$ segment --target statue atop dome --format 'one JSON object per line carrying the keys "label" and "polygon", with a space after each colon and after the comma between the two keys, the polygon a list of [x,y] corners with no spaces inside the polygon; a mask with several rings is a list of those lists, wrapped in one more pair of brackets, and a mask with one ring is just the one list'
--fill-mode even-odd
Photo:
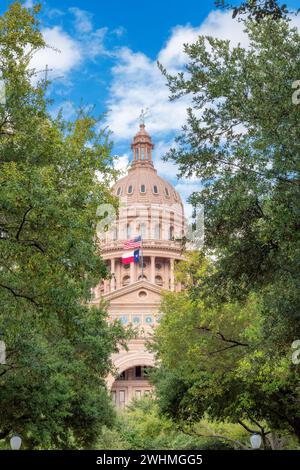
{"label": "statue atop dome", "polygon": [[145,126],[145,120],[146,116],[150,115],[149,114],[149,108],[145,108],[144,110],[143,107],[139,116],[139,120],[140,126]]}

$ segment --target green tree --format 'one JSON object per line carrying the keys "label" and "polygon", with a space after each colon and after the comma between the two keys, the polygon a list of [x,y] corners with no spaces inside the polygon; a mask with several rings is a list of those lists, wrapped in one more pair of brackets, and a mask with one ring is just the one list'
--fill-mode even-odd
{"label": "green tree", "polygon": [[163,316],[154,336],[155,341],[153,345],[161,364],[153,378],[160,409],[163,413],[188,427],[205,418],[214,421],[237,423],[250,432],[260,432],[263,438],[265,447],[269,446],[266,438],[275,431],[282,435],[294,433],[299,438],[299,368],[291,363],[291,352],[290,345],[286,346],[285,353],[272,348],[265,342],[263,328],[264,314],[258,294],[250,294],[246,302],[217,303],[213,305],[206,279],[212,269],[203,254],[190,254],[180,268],[179,279],[185,280],[185,290],[177,293],[172,292],[165,294],[161,309]]}
{"label": "green tree", "polygon": [[[229,41],[200,36],[195,44],[184,46],[188,58],[185,71],[173,77],[160,65],[171,92],[171,100],[186,95],[190,96],[191,105],[187,112],[187,122],[177,140],[177,147],[170,150],[166,158],[178,163],[180,176],[202,178],[203,189],[191,197],[192,204],[203,203],[205,210],[205,254],[214,256],[211,264],[200,254],[183,265],[182,280],[186,281],[187,292],[167,295],[163,305],[164,317],[156,333],[156,349],[162,365],[156,381],[161,409],[177,418],[196,422],[208,412],[210,419],[229,420],[260,431],[264,438],[266,429],[294,433],[300,440],[299,389],[299,367],[291,362],[291,343],[300,337],[299,259],[299,112],[297,82],[300,76],[299,48],[300,36],[297,29],[292,28],[284,12],[274,17],[277,2],[246,2],[240,12],[249,14],[243,21],[249,41],[249,47],[232,47]],[[259,18],[255,16],[256,7],[260,9]],[[263,10],[266,6],[271,8],[271,13]]]}
{"label": "green tree", "polygon": [[97,444],[97,449],[108,449],[153,450],[196,449],[200,449],[204,446],[210,444],[204,439],[200,438],[195,435],[191,436],[183,432],[167,417],[159,413],[159,408],[155,399],[151,397],[147,397],[133,402],[127,409],[119,413],[116,423],[113,429],[104,428],[101,436]]}
{"label": "green tree", "polygon": [[30,69],[30,61],[34,53],[46,46],[39,30],[38,14],[40,6],[27,10],[17,0],[0,19],[0,73],[6,89],[6,103],[0,107],[0,330],[7,347],[7,362],[0,365],[0,438],[6,438],[12,432],[20,432],[28,448],[53,448],[83,447],[92,445],[100,426],[113,420],[114,415],[105,387],[104,378],[111,369],[110,356],[125,335],[119,324],[107,324],[105,306],[90,308],[86,305],[91,299],[91,289],[108,273],[99,254],[95,235],[97,206],[114,202],[109,192],[109,183],[115,175],[112,169],[108,136],[103,130],[99,130],[99,120],[81,111],[74,122],[66,122],[59,116],[53,120],[48,111],[49,101],[45,98],[48,82],[38,79],[37,71]]}
{"label": "green tree", "polygon": [[210,277],[212,289],[222,302],[246,298],[252,290],[260,293],[264,315],[265,341],[273,341],[275,348],[284,348],[300,336],[300,307],[298,291],[299,277],[299,114],[300,106],[295,104],[295,82],[300,76],[299,48],[300,44],[299,32],[284,19],[275,21],[268,16],[259,21],[245,20],[245,30],[250,42],[249,48],[231,47],[229,41],[200,36],[195,44],[184,46],[188,57],[187,72],[172,77],[160,66],[167,79],[174,100],[183,95],[190,95],[192,104],[188,111],[187,123],[177,141],[179,147],[170,151],[167,157],[179,165],[180,176],[196,176],[204,181],[202,191],[193,195],[192,200],[194,204],[203,203],[205,208],[205,248],[217,257],[215,273]]}
{"label": "green tree", "polygon": [[255,19],[257,21],[259,21],[267,16],[272,18],[274,20],[285,18],[291,13],[288,9],[286,4],[281,4],[276,0],[247,0],[236,6],[229,4],[224,0],[216,0],[215,2],[216,6],[232,10],[233,14],[233,18],[240,15],[247,15],[247,17]]}

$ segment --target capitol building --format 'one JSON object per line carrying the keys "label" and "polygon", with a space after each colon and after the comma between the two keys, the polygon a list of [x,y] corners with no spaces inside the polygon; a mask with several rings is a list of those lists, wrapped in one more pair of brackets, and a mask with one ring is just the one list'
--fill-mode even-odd
{"label": "capitol building", "polygon": [[[159,321],[161,296],[164,291],[179,291],[182,285],[176,283],[174,273],[176,263],[183,259],[181,240],[185,233],[184,207],[179,194],[171,184],[158,175],[153,163],[152,156],[154,145],[149,134],[145,129],[145,125],[141,122],[140,127],[131,144],[132,154],[132,161],[127,175],[119,180],[112,188],[113,194],[119,198],[120,208],[117,218],[112,228],[99,242],[100,253],[107,264],[111,279],[104,280],[95,290],[93,303],[98,303],[103,299],[107,302],[110,320],[118,320],[125,326],[131,325],[136,331],[135,337],[128,342],[128,350],[121,349],[112,358],[117,374],[108,377],[107,382],[113,400],[118,407],[124,407],[134,397],[138,398],[152,392],[147,376],[149,369],[154,366],[154,355],[146,349],[146,342]],[[122,261],[125,241],[133,240],[136,236],[141,236],[141,246],[138,260],[127,264]]]}

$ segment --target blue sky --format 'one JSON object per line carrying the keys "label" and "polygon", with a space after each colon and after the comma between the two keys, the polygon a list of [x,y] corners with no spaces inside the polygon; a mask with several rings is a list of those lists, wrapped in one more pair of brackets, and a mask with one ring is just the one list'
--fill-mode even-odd
{"label": "blue sky", "polygon": [[[131,140],[138,127],[138,116],[142,107],[147,107],[151,110],[145,124],[156,145],[154,155],[156,167],[161,175],[172,182],[185,201],[193,190],[198,190],[202,183],[197,180],[176,180],[176,167],[171,163],[162,163],[161,156],[173,145],[174,138],[184,123],[186,115],[187,99],[183,99],[170,103],[164,79],[158,70],[156,64],[157,58],[170,72],[176,72],[182,69],[186,60],[182,47],[183,43],[195,41],[199,34],[208,34],[231,40],[233,44],[240,42],[247,47],[247,39],[243,33],[241,24],[232,20],[231,13],[215,9],[214,0],[153,0],[149,1],[137,0],[63,0],[42,0],[41,28],[47,44],[59,50],[48,49],[37,54],[32,65],[38,70],[43,70],[47,64],[51,70],[48,77],[53,81],[49,92],[55,103],[51,111],[56,112],[61,106],[66,118],[74,118],[76,109],[81,102],[85,105],[95,105],[96,114],[107,113],[105,122],[113,132],[114,154],[118,155],[117,166],[121,169],[125,168],[131,158],[130,149]],[[12,1],[2,0],[0,9],[1,13]],[[299,7],[299,1],[292,0],[287,4],[293,8]],[[36,1],[26,0],[24,5],[31,7]],[[296,23],[300,26],[299,16]]]}

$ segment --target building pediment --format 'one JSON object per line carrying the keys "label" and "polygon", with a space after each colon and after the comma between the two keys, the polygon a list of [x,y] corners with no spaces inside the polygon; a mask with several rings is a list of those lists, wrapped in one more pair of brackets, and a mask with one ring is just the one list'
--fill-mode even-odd
{"label": "building pediment", "polygon": [[145,280],[141,280],[123,287],[107,294],[103,296],[108,302],[113,303],[122,303],[127,304],[136,303],[151,304],[160,302],[163,289]]}

